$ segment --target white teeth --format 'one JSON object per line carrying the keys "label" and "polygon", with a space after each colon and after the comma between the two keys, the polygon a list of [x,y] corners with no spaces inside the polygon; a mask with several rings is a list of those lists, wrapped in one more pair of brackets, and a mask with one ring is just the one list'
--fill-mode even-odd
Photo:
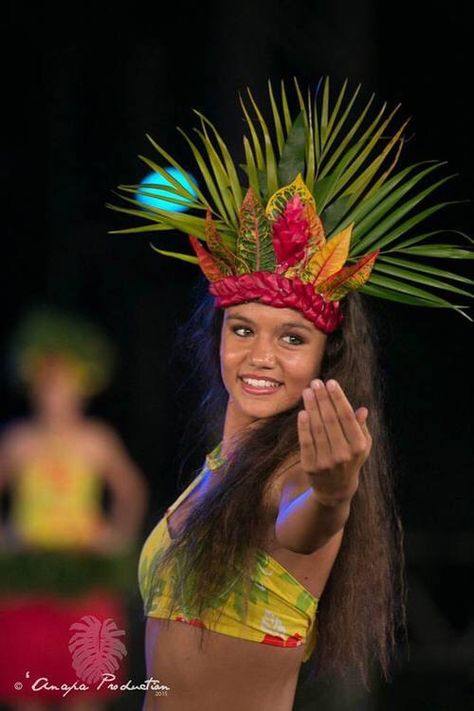
{"label": "white teeth", "polygon": [[254,387],[258,387],[265,388],[272,387],[276,388],[279,387],[279,383],[276,383],[272,381],[260,380],[258,380],[250,378],[244,378],[246,377],[242,378],[244,382]]}

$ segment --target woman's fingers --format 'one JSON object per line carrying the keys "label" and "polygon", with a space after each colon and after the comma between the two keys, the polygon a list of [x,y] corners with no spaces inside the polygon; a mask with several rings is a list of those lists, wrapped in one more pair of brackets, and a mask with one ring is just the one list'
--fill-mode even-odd
{"label": "woman's fingers", "polygon": [[[315,396],[325,430],[329,448],[332,453],[338,453],[342,455],[347,446],[347,442],[340,421],[340,415],[332,398],[332,391],[330,396],[328,384],[325,385],[321,380],[317,379],[311,383]],[[336,381],[328,381],[331,383]]]}
{"label": "woman's fingers", "polygon": [[301,464],[304,470],[309,472],[315,470],[317,456],[310,426],[310,418],[306,409],[298,412],[298,431],[301,459]]}
{"label": "woman's fingers", "polygon": [[317,456],[319,462],[324,461],[330,456],[331,449],[326,430],[320,410],[313,388],[309,387],[302,392],[306,410],[309,416],[309,424],[314,443]]}
{"label": "woman's fingers", "polygon": [[346,440],[354,451],[358,451],[363,449],[365,445],[365,439],[362,427],[363,415],[367,416],[368,412],[367,408],[359,409],[357,416],[354,411],[341,386],[334,380],[329,380],[326,385],[329,396],[335,408],[341,429]]}
{"label": "woman's fingers", "polygon": [[[356,415],[366,441],[366,459],[370,452],[372,445],[373,440],[371,435],[368,429],[367,420],[368,412],[367,408],[361,408],[357,410]],[[365,411],[361,415],[361,410]]]}
{"label": "woman's fingers", "polygon": [[369,411],[364,407],[354,411],[341,386],[334,380],[329,380],[325,385],[321,380],[317,379],[311,382],[311,386],[303,391],[305,410],[300,412],[298,418],[298,428],[303,468],[307,471],[330,468],[339,462],[349,462],[362,455],[366,458],[371,448],[372,440],[366,422]]}

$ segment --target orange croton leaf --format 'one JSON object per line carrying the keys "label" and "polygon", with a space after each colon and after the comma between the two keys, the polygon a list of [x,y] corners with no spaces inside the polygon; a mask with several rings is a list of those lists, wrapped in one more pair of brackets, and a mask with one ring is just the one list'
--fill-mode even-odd
{"label": "orange croton leaf", "polygon": [[316,210],[314,202],[305,204],[304,213],[309,225],[310,234],[309,243],[312,249],[322,249],[326,242],[323,224]]}
{"label": "orange croton leaf", "polygon": [[214,221],[213,220],[211,210],[208,209],[206,213],[205,230],[206,243],[218,267],[223,274],[228,275],[234,274],[236,261],[235,256],[224,244],[221,236],[218,232]]}
{"label": "orange croton leaf", "polygon": [[313,275],[314,283],[315,287],[322,283],[332,275],[338,272],[344,265],[348,256],[351,236],[353,225],[351,225],[331,239],[327,241],[322,249],[315,252],[305,267],[305,271]]}
{"label": "orange croton leaf", "polygon": [[225,275],[221,271],[216,261],[202,245],[196,237],[189,235],[189,239],[191,244],[198,259],[200,268],[208,280],[212,282],[222,279]]}
{"label": "orange croton leaf", "polygon": [[356,264],[345,267],[322,283],[318,285],[317,292],[323,294],[328,301],[332,301],[339,300],[351,291],[359,289],[366,283],[370,276],[374,264],[380,250],[378,249],[373,252],[363,256]]}

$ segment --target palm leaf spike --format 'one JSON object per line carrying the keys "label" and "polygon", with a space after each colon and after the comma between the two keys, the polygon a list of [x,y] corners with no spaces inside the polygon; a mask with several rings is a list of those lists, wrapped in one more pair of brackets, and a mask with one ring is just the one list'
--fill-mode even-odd
{"label": "palm leaf spike", "polygon": [[[170,165],[174,167],[182,174],[187,176],[196,193],[196,194],[203,203],[205,200],[204,196],[200,190],[199,186],[194,179],[192,175],[187,173],[187,172],[179,162],[178,162],[163,148],[148,134],[145,135],[147,139],[153,147]],[[171,181],[172,176],[169,176]]]}
{"label": "palm leaf spike", "polygon": [[150,244],[151,248],[155,251],[165,256],[176,258],[189,263],[195,264],[199,264],[199,260],[197,257],[183,253],[179,253],[160,249],[151,243]]}
{"label": "palm leaf spike", "polygon": [[389,119],[379,125],[386,107],[384,106],[373,121],[353,143],[348,145],[347,150],[341,156],[332,172],[322,180],[323,171],[314,186],[314,191],[318,196],[317,200],[321,211],[325,209],[326,205],[336,199],[338,195],[346,187],[347,183],[357,171],[376,145],[378,140],[393,116],[394,111]]}
{"label": "palm leaf spike", "polygon": [[[316,168],[316,162],[314,150],[314,133],[312,125],[312,121],[311,112],[308,98],[308,107],[306,106],[298,83],[296,77],[294,77],[294,82],[299,104],[300,111],[303,119],[305,130],[305,139],[304,162],[306,166],[305,181],[307,186],[312,190]],[[303,172],[303,168],[302,166],[301,172]]]}
{"label": "palm leaf spike", "polygon": [[249,88],[247,86],[247,91],[251,102],[259,121],[264,141],[265,149],[265,162],[267,185],[267,192],[270,197],[278,188],[278,184],[277,165],[271,137],[265,120]]}
{"label": "palm leaf spike", "polygon": [[307,97],[307,137],[305,155],[306,153],[306,169],[305,182],[308,187],[312,187],[314,183],[316,172],[316,163],[314,149],[314,134],[311,97],[310,91],[308,86]]}
{"label": "palm leaf spike", "polygon": [[254,147],[257,169],[263,171],[265,167],[265,161],[260,143],[256,129],[248,111],[241,95],[239,93],[239,98],[246,122],[249,128],[253,143]]}
{"label": "palm leaf spike", "polygon": [[321,144],[322,150],[324,150],[328,129],[328,115],[329,93],[329,78],[327,75],[324,82],[322,101],[321,120],[320,124],[321,130]]}
{"label": "palm leaf spike", "polygon": [[201,113],[195,110],[195,112],[200,118],[203,123],[208,125],[212,130],[220,148],[229,180],[229,184],[232,191],[234,202],[237,210],[239,210],[243,199],[242,192],[235,164],[231,156],[226,144],[213,124]]}
{"label": "palm leaf spike", "polygon": [[268,88],[275,129],[279,155],[281,156],[285,142],[285,137],[279,112],[274,96],[271,82],[269,79],[268,84]]}
{"label": "palm leaf spike", "polygon": [[[355,145],[347,153],[345,157],[340,161],[337,179],[332,186],[325,199],[325,205],[332,200],[345,189],[347,184],[376,147],[383,133],[392,120],[399,107],[396,107],[384,122],[377,127],[378,117],[372,124]],[[376,128],[376,131],[372,134],[372,130]]]}
{"label": "palm leaf spike", "polygon": [[[137,216],[157,223],[156,229],[163,230],[169,230],[176,229],[183,232],[195,231],[200,236],[204,236],[205,219],[179,213],[166,211],[156,207],[148,206],[146,210],[140,210],[133,208],[125,208],[111,205],[110,207],[116,211]],[[137,200],[131,199],[123,195],[119,195],[121,199],[134,205],[142,205]],[[114,232],[118,234],[122,231],[118,230]]]}
{"label": "palm leaf spike", "polygon": [[[441,185],[446,182],[454,176],[449,176],[437,182],[403,203],[397,210],[395,210],[372,228],[363,237],[358,233],[354,243],[355,247],[351,254],[354,256],[361,253],[365,249],[374,245],[381,247],[407,231],[410,228],[414,226],[449,203],[440,203],[419,213],[400,225],[400,221],[404,217],[429,195]],[[396,229],[391,234],[386,232],[396,225],[398,225]]]}
{"label": "palm leaf spike", "polygon": [[[333,112],[333,117],[331,120],[329,134],[321,158],[322,161],[331,148],[349,115],[356,100],[361,88],[361,84],[359,84],[353,94],[349,102],[337,124],[333,126],[334,123],[342,103],[343,96],[345,92],[341,90],[336,106]],[[365,109],[361,114],[360,119],[363,120],[370,107],[371,104],[375,97],[375,95],[373,94]],[[329,163],[326,172],[331,168],[331,163]],[[336,159],[338,157],[336,153]]]}
{"label": "palm leaf spike", "polygon": [[[167,202],[173,205],[177,205],[191,209],[202,210],[203,206],[199,203],[185,198],[180,199],[181,197],[174,188],[158,183],[148,183],[145,185],[122,185],[118,186],[122,192],[142,197],[149,197],[155,200]],[[148,206],[154,206],[143,203],[140,199],[131,198],[134,203],[142,205],[143,209],[146,210]],[[170,196],[163,195],[163,191],[168,192]],[[156,190],[160,190],[159,196],[157,196]]]}
{"label": "palm leaf spike", "polygon": [[[345,215],[342,224],[337,224],[337,229],[342,229],[353,221],[356,225],[356,231],[361,237],[381,219],[384,215],[388,213],[397,202],[401,201],[406,194],[415,187],[420,180],[443,164],[428,162],[430,167],[418,170],[425,162],[411,165],[395,174],[373,195],[370,191],[365,195],[363,200],[358,200],[348,215]],[[413,175],[414,171],[418,172]]]}
{"label": "palm leaf spike", "polygon": [[[204,158],[200,151],[194,143],[184,131],[178,127],[178,132],[184,137],[192,152],[202,176],[211,197],[214,202],[216,209],[215,215],[216,213],[231,229],[233,226],[228,217],[218,188],[208,168]],[[203,197],[202,199],[203,203],[207,205],[207,200]]]}
{"label": "palm leaf spike", "polygon": [[[409,281],[433,287],[438,289],[442,289],[466,296],[473,296],[469,292],[453,285],[445,281],[431,277],[426,275],[426,269],[417,270],[408,262],[409,268],[391,263],[384,262],[379,260],[377,264],[377,271],[397,277],[401,277]],[[444,272],[437,270],[444,276]],[[471,283],[471,280],[467,280]]]}
{"label": "palm leaf spike", "polygon": [[319,89],[321,82],[321,78],[316,87],[313,100],[313,127],[314,137],[312,149],[314,150],[315,162],[315,181],[319,174],[321,158],[320,133],[318,108],[317,104]]}
{"label": "palm leaf spike", "polygon": [[[364,111],[359,116],[334,150],[325,161],[326,156],[321,156],[320,171],[318,171],[318,179],[320,180],[327,175],[341,156],[344,157],[347,148],[360,127],[363,123],[376,96],[372,95],[365,107]],[[377,123],[385,111],[386,104],[384,104],[374,122],[374,124]],[[340,120],[340,125],[344,121],[344,117]],[[315,110],[317,112],[317,104]],[[348,113],[346,110],[346,116]],[[338,127],[334,130],[336,131]]]}
{"label": "palm leaf spike", "polygon": [[334,124],[339,113],[340,109],[344,96],[346,92],[348,82],[347,78],[346,78],[340,91],[339,92],[335,105],[328,119],[327,132],[326,140],[324,150],[329,149],[328,142],[330,137],[332,137]]}
{"label": "palm leaf spike", "polygon": [[199,136],[206,150],[207,158],[213,171],[215,178],[215,183],[220,194],[223,205],[229,221],[236,229],[238,226],[236,216],[236,206],[233,200],[232,195],[229,189],[230,185],[229,177],[221,160],[217,152],[209,139],[205,125],[201,122],[202,131],[194,127],[194,132]]}
{"label": "palm leaf spike", "polygon": [[284,118],[286,133],[287,134],[289,133],[292,123],[292,121],[289,109],[286,93],[285,86],[282,79],[280,86],[281,99],[282,107],[282,111]]}
{"label": "palm leaf spike", "polygon": [[245,155],[246,161],[246,169],[248,177],[249,185],[257,195],[260,191],[258,176],[257,167],[250,143],[245,135],[243,141]]}
{"label": "palm leaf spike", "polygon": [[[360,195],[367,190],[370,183],[393,148],[396,148],[398,143],[402,140],[402,135],[408,123],[408,119],[400,128],[390,140],[379,156],[373,159],[370,164],[346,190],[343,194],[351,197],[349,204],[355,202]],[[398,150],[398,155],[400,154]]]}
{"label": "palm leaf spike", "polygon": [[384,250],[384,254],[388,254],[397,249],[412,246],[423,240],[436,234],[442,234],[451,233],[459,235],[463,237],[468,240],[471,244],[474,243],[474,239],[470,238],[469,235],[457,230],[437,230],[426,233],[420,235],[414,236],[398,244],[396,248]]}
{"label": "palm leaf spike", "polygon": [[[373,184],[363,198],[366,200],[379,191],[382,186],[387,180],[392,173],[399,161],[405,140],[401,135],[395,155],[391,163],[388,167]],[[353,194],[349,204],[352,205],[356,201],[359,196]]]}
{"label": "palm leaf spike", "polygon": [[405,266],[413,270],[424,272],[431,274],[440,276],[464,283],[474,285],[474,280],[455,273],[443,270],[430,266],[415,263],[405,259],[385,256],[386,255],[380,255],[377,261],[397,265],[403,267]]}
{"label": "palm leaf spike", "polygon": [[[144,156],[140,155],[137,157],[155,172],[161,175],[168,183],[159,187],[166,189],[173,188],[180,195],[191,200],[195,199],[195,194],[186,189],[186,187],[182,184],[169,172],[155,162]],[[181,174],[184,176],[189,177],[186,171],[181,170]]]}

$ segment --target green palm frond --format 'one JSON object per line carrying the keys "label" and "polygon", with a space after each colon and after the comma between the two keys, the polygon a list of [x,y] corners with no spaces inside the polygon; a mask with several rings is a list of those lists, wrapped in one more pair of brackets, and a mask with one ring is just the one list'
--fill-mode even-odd
{"label": "green palm frond", "polygon": [[[268,81],[268,101],[264,111],[249,88],[240,98],[245,128],[243,139],[243,163],[237,165],[225,141],[212,122],[198,110],[199,126],[194,129],[196,140],[179,128],[199,172],[195,179],[189,177],[194,193],[184,187],[164,169],[169,164],[187,176],[187,171],[161,146],[148,136],[159,158],[155,160],[140,156],[146,165],[170,183],[162,200],[171,205],[169,210],[150,207],[137,200],[138,193],[153,195],[153,186],[123,185],[118,188],[120,196],[129,206],[108,205],[111,209],[144,219],[149,224],[113,231],[119,233],[178,231],[206,240],[205,215],[209,209],[226,246],[234,250],[239,227],[239,215],[245,194],[249,185],[264,205],[278,189],[291,183],[299,173],[312,193],[329,239],[354,222],[349,258],[349,263],[372,251],[380,250],[368,283],[361,290],[368,295],[415,305],[454,309],[462,313],[465,306],[447,300],[456,295],[466,298],[472,295],[472,280],[426,263],[432,259],[473,259],[472,238],[457,232],[468,244],[449,243],[453,230],[418,231],[416,227],[455,201],[430,201],[432,194],[455,176],[440,175],[446,164],[439,161],[423,161],[398,169],[408,121],[398,119],[399,105],[390,111],[385,103],[376,109],[374,94],[359,107],[361,85],[349,92],[347,79],[335,93],[327,77],[320,81],[315,91],[303,92],[294,79],[294,111],[283,81],[277,91]],[[161,253],[195,263],[195,257],[173,251],[157,250]],[[173,204],[187,207],[188,213],[172,211]]]}

